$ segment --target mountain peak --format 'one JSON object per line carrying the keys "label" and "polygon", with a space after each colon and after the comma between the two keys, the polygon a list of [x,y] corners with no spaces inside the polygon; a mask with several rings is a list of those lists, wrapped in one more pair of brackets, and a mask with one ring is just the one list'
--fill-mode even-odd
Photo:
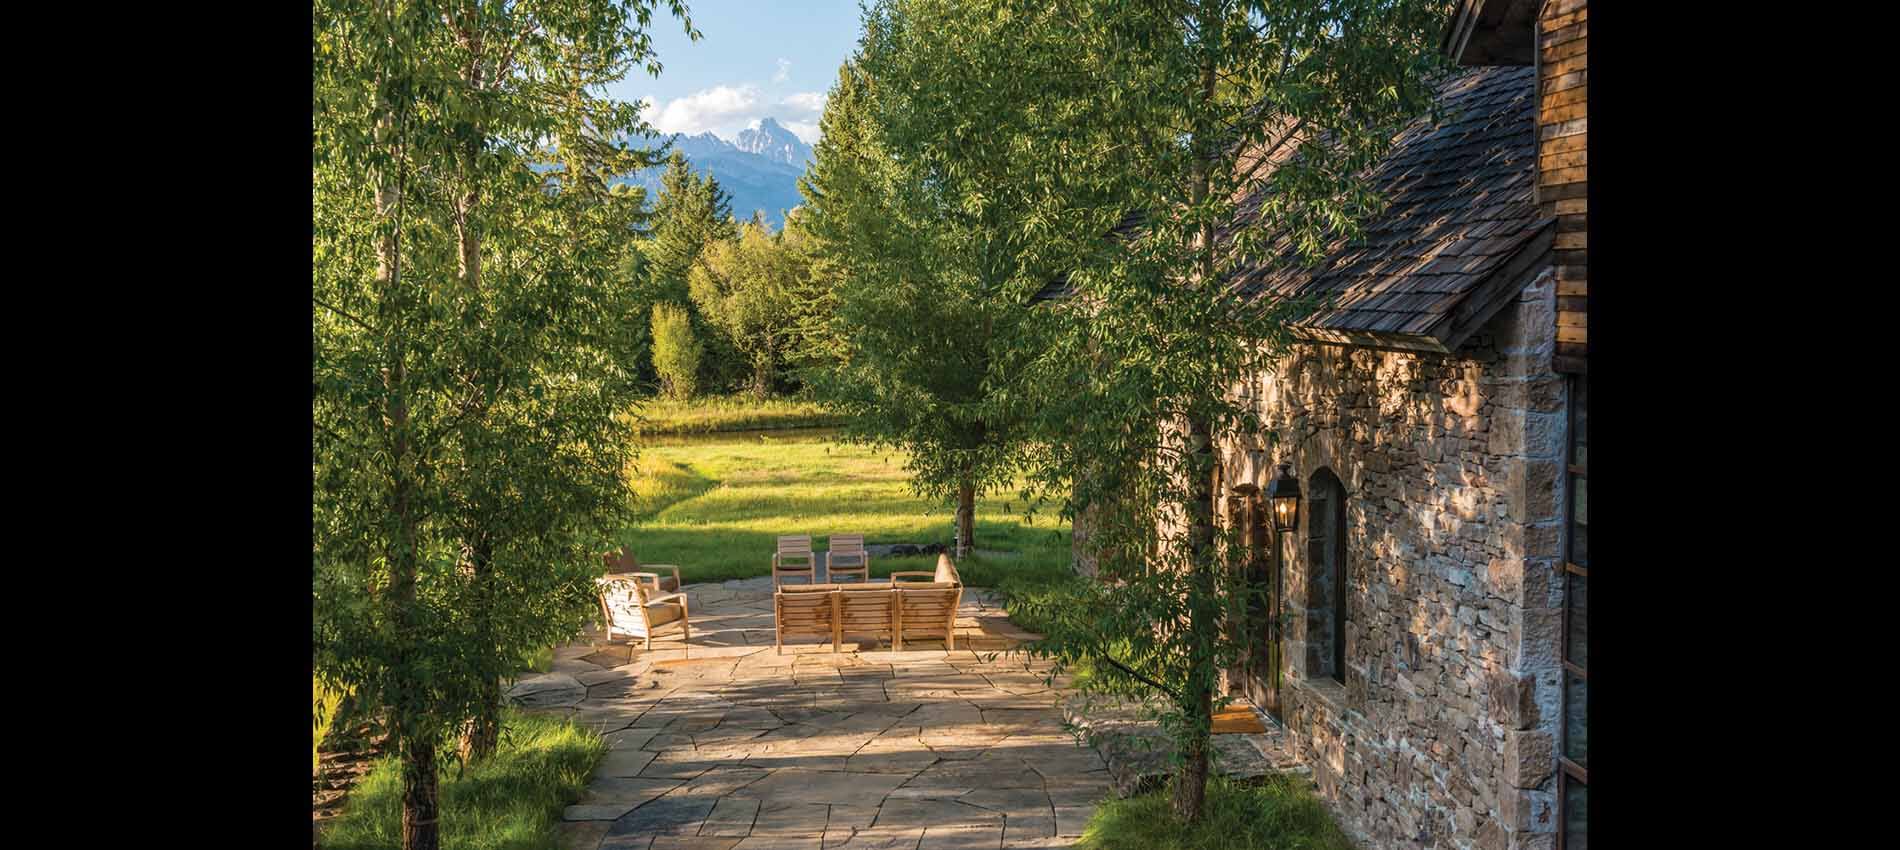
{"label": "mountain peak", "polygon": [[773,161],[804,169],[813,155],[812,148],[772,117],[762,117],[756,130],[749,128],[740,132],[734,146],[741,151],[758,155]]}

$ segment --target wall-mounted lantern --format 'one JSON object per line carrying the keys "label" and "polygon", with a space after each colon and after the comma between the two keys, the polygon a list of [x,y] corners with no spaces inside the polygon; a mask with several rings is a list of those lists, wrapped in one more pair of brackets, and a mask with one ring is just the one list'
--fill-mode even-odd
{"label": "wall-mounted lantern", "polygon": [[1293,531],[1297,528],[1299,503],[1301,499],[1300,483],[1291,474],[1289,461],[1277,464],[1278,473],[1268,484],[1267,495],[1272,510],[1276,531],[1285,534]]}

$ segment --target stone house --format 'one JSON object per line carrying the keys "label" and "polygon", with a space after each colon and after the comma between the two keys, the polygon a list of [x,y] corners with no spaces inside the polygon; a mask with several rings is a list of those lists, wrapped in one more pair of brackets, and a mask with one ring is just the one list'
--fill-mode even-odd
{"label": "stone house", "polygon": [[1288,463],[1304,494],[1297,528],[1280,542],[1259,531],[1250,569],[1277,589],[1282,610],[1264,618],[1249,661],[1226,674],[1224,686],[1277,718],[1342,825],[1367,848],[1587,848],[1586,164],[1587,0],[1464,0],[1447,27],[1443,46],[1453,61],[1469,67],[1439,89],[1441,120],[1421,119],[1404,129],[1373,175],[1389,205],[1353,245],[1340,245],[1317,269],[1244,272],[1235,283],[1252,297],[1319,296],[1328,305],[1295,330],[1302,341],[1273,370],[1232,391],[1255,406],[1278,441],[1259,435],[1222,444],[1218,516],[1270,529],[1261,496],[1279,463]]}

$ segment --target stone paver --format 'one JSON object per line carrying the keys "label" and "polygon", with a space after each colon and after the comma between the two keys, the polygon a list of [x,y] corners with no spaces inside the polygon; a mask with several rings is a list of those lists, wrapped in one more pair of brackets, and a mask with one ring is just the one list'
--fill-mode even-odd
{"label": "stone paver", "polygon": [[1065,733],[1060,705],[1068,682],[1049,678],[1050,664],[1008,650],[1030,636],[1009,623],[996,597],[982,589],[966,589],[954,653],[938,642],[911,641],[903,653],[869,640],[835,653],[807,638],[793,641],[782,656],[773,651],[770,579],[760,578],[686,586],[693,612],[693,639],[685,650],[676,636],[656,639],[651,652],[624,638],[607,644],[596,631],[584,642],[557,650],[554,672],[522,680],[509,694],[527,710],[570,717],[603,733],[610,749],[581,800],[564,814],[562,846],[587,850],[829,850],[1071,846],[1096,804],[1112,794],[1112,781],[1103,758]]}

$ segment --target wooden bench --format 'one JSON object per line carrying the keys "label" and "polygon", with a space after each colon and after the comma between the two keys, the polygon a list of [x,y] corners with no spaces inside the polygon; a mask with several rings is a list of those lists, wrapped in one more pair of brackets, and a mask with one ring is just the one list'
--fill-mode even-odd
{"label": "wooden bench", "polygon": [[[890,584],[866,583],[780,586],[774,593],[775,650],[782,655],[784,639],[789,636],[814,635],[830,637],[834,654],[839,651],[845,635],[866,636],[888,639],[895,651],[902,651],[904,639],[942,639],[947,650],[954,650],[955,621],[963,589],[960,577],[947,555],[940,555],[937,571],[893,572]],[[908,581],[905,577],[926,577],[921,581]]]}

